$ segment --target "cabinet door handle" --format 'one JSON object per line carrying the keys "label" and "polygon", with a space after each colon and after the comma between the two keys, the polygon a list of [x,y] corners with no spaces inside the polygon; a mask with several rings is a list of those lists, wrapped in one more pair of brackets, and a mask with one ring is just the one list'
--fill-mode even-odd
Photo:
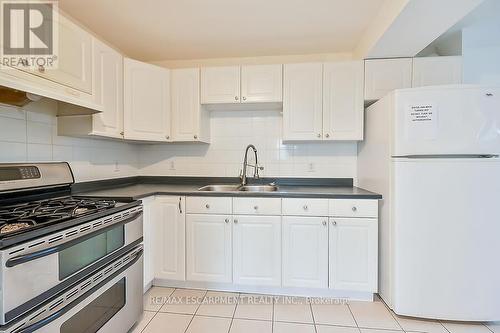
{"label": "cabinet door handle", "polygon": [[238,223],[238,220],[236,219],[234,219],[234,223]]}
{"label": "cabinet door handle", "polygon": [[321,223],[325,226],[328,224],[326,223],[328,222],[324,221]]}
{"label": "cabinet door handle", "polygon": [[337,222],[336,221],[332,221],[332,225],[336,226],[337,224]]}
{"label": "cabinet door handle", "polygon": [[235,96],[235,100],[238,101],[239,99],[239,97],[237,96]]}
{"label": "cabinet door handle", "polygon": [[327,133],[326,135],[325,133],[325,137],[328,138],[331,136]]}
{"label": "cabinet door handle", "polygon": [[258,210],[258,206],[256,206],[258,205],[254,206],[254,210]]}
{"label": "cabinet door handle", "polygon": [[179,213],[182,214],[182,210],[181,203],[182,197],[179,197],[179,204],[178,202]]}
{"label": "cabinet door handle", "polygon": [[194,139],[198,139],[198,136],[196,135],[194,135]]}
{"label": "cabinet door handle", "polygon": [[205,205],[206,209],[209,209],[211,207],[209,206],[211,205],[207,204]]}
{"label": "cabinet door handle", "polygon": [[308,210],[308,206],[306,205],[304,205],[303,208],[304,210]]}
{"label": "cabinet door handle", "polygon": [[321,138],[321,134],[317,134],[317,137],[320,138]]}
{"label": "cabinet door handle", "polygon": [[225,223],[229,223],[229,219],[227,217],[225,220]]}
{"label": "cabinet door handle", "polygon": [[353,206],[352,209],[353,212],[356,212],[357,211],[357,207],[355,206]]}
{"label": "cabinet door handle", "polygon": [[243,101],[246,101],[247,98],[244,96],[242,97]]}

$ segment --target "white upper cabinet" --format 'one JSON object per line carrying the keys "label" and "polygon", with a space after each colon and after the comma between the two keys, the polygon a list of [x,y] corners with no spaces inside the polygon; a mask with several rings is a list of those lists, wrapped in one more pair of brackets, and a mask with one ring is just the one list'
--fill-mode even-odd
{"label": "white upper cabinet", "polygon": [[301,217],[283,216],[283,287],[290,287],[319,288],[328,288],[328,228],[327,217]]}
{"label": "white upper cabinet", "polygon": [[351,61],[347,62],[325,63],[323,71],[323,136],[325,140],[363,140],[363,115],[364,109],[363,92],[364,70],[362,61]]}
{"label": "white upper cabinet", "polygon": [[412,87],[418,87],[435,85],[458,84],[462,83],[462,56],[441,56],[439,57],[418,57],[413,59],[413,80]]}
{"label": "white upper cabinet", "polygon": [[227,67],[203,67],[201,70],[201,104],[216,104],[239,103],[240,99],[240,66],[229,66]]}
{"label": "white upper cabinet", "polygon": [[93,40],[93,95],[96,103],[102,105],[104,109],[103,113],[93,114],[93,125],[92,134],[97,135],[119,138],[123,138],[123,58],[121,54],[95,38]]}
{"label": "white upper cabinet", "polygon": [[232,282],[232,232],[231,215],[186,214],[186,245],[187,253],[186,261],[187,281],[223,282],[228,283]]}
{"label": "white upper cabinet", "polygon": [[283,111],[283,140],[322,140],[322,85],[323,65],[320,63],[303,63],[301,64],[284,64]]}
{"label": "white upper cabinet", "polygon": [[154,203],[154,240],[155,278],[174,280],[185,280],[185,201],[183,197],[175,196],[158,196]]}
{"label": "white upper cabinet", "polygon": [[233,281],[236,284],[277,286],[281,286],[281,216],[262,216],[236,215],[233,219],[233,272],[234,276]]}
{"label": "white upper cabinet", "polygon": [[282,102],[282,67],[281,63],[276,65],[261,65],[241,66],[241,103],[275,102]]}
{"label": "white upper cabinet", "polygon": [[171,141],[170,128],[170,75],[167,69],[126,58],[124,58],[124,137],[127,139],[153,141]]}
{"label": "white upper cabinet", "polygon": [[186,69],[175,69],[171,71],[171,100],[172,122],[172,135],[174,141],[192,141],[209,142],[209,123],[208,112],[202,109],[200,103],[200,70],[197,68],[188,68]]}
{"label": "white upper cabinet", "polygon": [[394,89],[411,88],[412,84],[412,58],[398,58],[394,59],[381,59],[365,60],[365,87],[364,100],[377,100],[383,97]]}
{"label": "white upper cabinet", "polygon": [[53,69],[43,68],[39,67],[38,72],[40,76],[83,92],[90,94],[92,93],[92,39],[91,35],[62,15],[59,15],[59,51],[57,68]]}
{"label": "white upper cabinet", "polygon": [[329,252],[329,288],[337,290],[344,290],[372,292],[377,292],[378,242],[378,232],[377,219],[357,218],[330,218]]}

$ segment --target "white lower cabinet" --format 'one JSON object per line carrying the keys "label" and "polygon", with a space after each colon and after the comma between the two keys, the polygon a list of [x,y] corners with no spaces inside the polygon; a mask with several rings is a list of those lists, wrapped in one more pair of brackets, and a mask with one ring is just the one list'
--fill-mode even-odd
{"label": "white lower cabinet", "polygon": [[145,289],[148,289],[152,283],[154,279],[155,275],[155,266],[154,261],[155,253],[154,242],[153,238],[155,233],[155,219],[154,208],[155,196],[142,199],[143,209],[143,234],[144,258],[143,262],[144,268],[144,275],[143,280]]}
{"label": "white lower cabinet", "polygon": [[231,215],[186,214],[186,243],[187,255],[186,259],[187,267],[187,280],[193,281],[216,282],[221,282],[228,283],[232,282],[232,230]]}
{"label": "white lower cabinet", "polygon": [[281,216],[265,216],[243,215],[235,215],[233,219],[233,282],[236,284],[280,286],[281,282]]}
{"label": "white lower cabinet", "polygon": [[160,279],[179,280],[185,280],[185,201],[183,197],[177,196],[158,196],[155,201],[153,213],[154,215],[154,251],[155,277]]}
{"label": "white lower cabinet", "polygon": [[327,217],[304,217],[284,216],[282,221],[283,225],[283,287],[328,288],[328,225]]}
{"label": "white lower cabinet", "polygon": [[329,252],[329,285],[331,289],[370,292],[377,292],[378,232],[377,219],[365,218],[330,218]]}

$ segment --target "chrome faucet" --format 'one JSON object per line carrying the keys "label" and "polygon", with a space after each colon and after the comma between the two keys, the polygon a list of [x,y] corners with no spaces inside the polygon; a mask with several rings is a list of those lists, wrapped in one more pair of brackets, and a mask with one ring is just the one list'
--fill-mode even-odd
{"label": "chrome faucet", "polygon": [[[243,164],[243,168],[241,173],[240,176],[241,181],[241,185],[244,186],[247,184],[247,167],[253,167],[254,169],[254,173],[253,178],[258,180],[259,176],[259,170],[263,170],[264,168],[263,167],[258,165],[258,161],[257,150],[255,146],[251,144],[246,147]],[[247,163],[248,157],[248,152],[250,148],[253,150],[255,157],[255,165],[251,165]]]}

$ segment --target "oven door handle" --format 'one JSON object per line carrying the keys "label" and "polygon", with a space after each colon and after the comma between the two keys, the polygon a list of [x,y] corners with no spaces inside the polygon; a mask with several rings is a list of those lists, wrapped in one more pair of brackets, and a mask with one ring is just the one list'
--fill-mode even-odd
{"label": "oven door handle", "polygon": [[140,211],[135,213],[134,213],[129,217],[125,219],[119,221],[104,228],[99,229],[92,232],[71,240],[67,242],[43,249],[29,253],[21,255],[8,259],[6,263],[6,267],[12,267],[28,262],[59,252],[74,245],[91,238],[97,235],[110,230],[116,227],[121,225],[126,224],[134,220],[143,213]]}

